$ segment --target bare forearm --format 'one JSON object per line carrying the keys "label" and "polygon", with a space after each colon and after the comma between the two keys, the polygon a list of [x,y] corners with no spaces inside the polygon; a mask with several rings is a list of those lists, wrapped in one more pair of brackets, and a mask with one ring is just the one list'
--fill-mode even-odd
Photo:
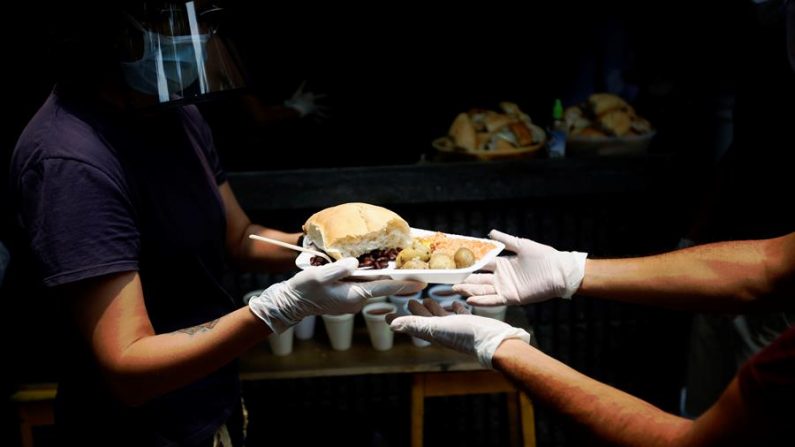
{"label": "bare forearm", "polygon": [[587,261],[584,280],[578,292],[583,295],[690,310],[723,311],[744,311],[760,308],[780,308],[790,304],[778,302],[773,291],[781,291],[782,278],[791,277],[792,266],[788,266],[787,246],[790,242],[785,237],[771,240],[726,242],[699,246],[660,255],[641,258]]}
{"label": "bare forearm", "polygon": [[246,307],[218,319],[193,327],[172,332],[144,337],[131,344],[116,361],[110,376],[113,387],[122,400],[131,405],[139,404],[157,396],[193,382],[220,368],[253,346],[263,341],[270,333],[270,329]]}
{"label": "bare forearm", "polygon": [[590,431],[598,438],[607,441],[610,445],[631,446],[681,446],[693,422],[667,413],[637,398],[583,375],[532,347],[517,340],[506,340],[497,350],[493,359],[494,367],[527,392],[531,399],[567,416]]}
{"label": "bare forearm", "polygon": [[274,245],[257,242],[249,239],[249,235],[256,234],[289,243],[296,244],[301,233],[287,233],[253,224],[249,218],[240,206],[228,182],[224,182],[218,187],[225,207],[227,226],[226,243],[227,251],[234,263],[239,267],[255,271],[287,271],[294,268],[294,262],[297,252]]}
{"label": "bare forearm", "polygon": [[654,447],[658,446],[687,447],[772,445],[770,441],[777,436],[765,423],[765,415],[755,411],[744,401],[736,377],[718,400],[704,415],[693,421],[667,413],[635,397],[585,376],[519,340],[507,340],[500,345],[493,358],[493,365],[507,377],[527,392],[531,399],[562,414],[586,429],[601,441],[609,445]]}
{"label": "bare forearm", "polygon": [[267,244],[249,239],[251,233],[296,245],[301,233],[287,233],[273,229],[266,228],[255,224],[249,224],[241,234],[235,256],[238,265],[254,271],[286,271],[295,268],[295,259],[298,252],[271,244]]}

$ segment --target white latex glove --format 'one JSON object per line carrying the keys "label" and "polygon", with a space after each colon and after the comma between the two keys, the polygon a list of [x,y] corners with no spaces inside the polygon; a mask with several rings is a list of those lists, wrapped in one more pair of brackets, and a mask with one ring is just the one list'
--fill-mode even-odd
{"label": "white latex glove", "polygon": [[453,286],[453,290],[469,297],[467,302],[476,305],[516,305],[540,302],[555,297],[570,298],[579,289],[584,276],[587,253],[575,252],[561,252],[549,246],[503,233],[493,229],[488,236],[492,239],[503,242],[508,250],[515,252],[516,256],[498,257],[483,269],[494,272],[487,274],[471,274],[461,283]]}
{"label": "white latex glove", "polygon": [[308,268],[286,281],[274,284],[257,297],[252,298],[249,302],[249,307],[254,314],[261,319],[276,333],[281,333],[304,318],[311,315],[335,315],[358,312],[368,298],[415,292],[425,287],[424,283],[409,281],[383,280],[367,282],[343,282],[339,280],[348,276],[358,267],[358,261],[354,258],[346,258],[324,266]]}
{"label": "white latex glove", "polygon": [[325,118],[327,107],[318,104],[317,100],[324,98],[327,95],[321,94],[316,94],[310,91],[304,91],[306,81],[303,82],[292,96],[284,102],[284,105],[297,111],[302,118],[309,115],[314,115],[320,118]]}
{"label": "white latex glove", "polygon": [[[423,306],[411,302],[409,307],[412,312],[419,315],[411,315],[394,318],[389,316],[391,329],[396,332],[404,333],[436,343],[470,355],[476,355],[480,363],[486,367],[492,368],[492,358],[499,345],[506,339],[519,339],[529,344],[531,336],[525,330],[513,327],[501,321],[493,319],[469,314],[463,306],[454,307],[456,314],[417,311]],[[433,310],[433,306],[438,307],[438,304],[426,299],[424,308]]]}

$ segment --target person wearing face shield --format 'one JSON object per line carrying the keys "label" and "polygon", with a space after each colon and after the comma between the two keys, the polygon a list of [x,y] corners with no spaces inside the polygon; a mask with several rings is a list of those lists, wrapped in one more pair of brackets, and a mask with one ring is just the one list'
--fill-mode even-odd
{"label": "person wearing face shield", "polygon": [[286,281],[274,284],[242,308],[224,289],[221,279],[226,263],[255,270],[286,271],[294,266],[295,252],[250,241],[248,235],[257,234],[295,244],[300,236],[253,224],[237,203],[214,148],[212,134],[193,103],[242,88],[245,80],[233,52],[222,37],[222,9],[201,1],[154,2],[99,2],[86,9],[70,5],[49,12],[60,20],[56,87],[19,137],[11,162],[11,193],[14,209],[48,295],[40,309],[59,315],[60,325],[51,334],[61,353],[56,413],[56,435],[63,445],[166,446],[240,446],[243,442],[243,417],[235,358],[273,333],[280,333],[309,315],[355,313],[368,297],[413,292],[424,286],[416,282],[386,280],[358,283],[341,281],[359,265],[353,258],[300,272]]}

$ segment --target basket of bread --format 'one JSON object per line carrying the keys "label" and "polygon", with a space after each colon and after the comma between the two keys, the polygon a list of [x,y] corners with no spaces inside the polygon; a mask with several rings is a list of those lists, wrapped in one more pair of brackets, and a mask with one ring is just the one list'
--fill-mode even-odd
{"label": "basket of bread", "polygon": [[436,139],[432,144],[437,150],[443,153],[456,154],[467,158],[487,160],[498,159],[508,159],[532,156],[540,152],[545,143],[546,137],[544,130],[533,123],[528,115],[522,112],[516,104],[508,102],[500,102],[500,111],[480,109],[472,109],[465,113],[458,114],[451,125],[448,136]]}
{"label": "basket of bread", "polygon": [[597,93],[591,95],[584,103],[569,107],[564,111],[564,120],[568,133],[566,150],[568,155],[576,156],[603,155],[620,155],[644,153],[655,134],[654,130],[648,120],[641,117],[635,112],[634,108],[619,96],[607,93]]}

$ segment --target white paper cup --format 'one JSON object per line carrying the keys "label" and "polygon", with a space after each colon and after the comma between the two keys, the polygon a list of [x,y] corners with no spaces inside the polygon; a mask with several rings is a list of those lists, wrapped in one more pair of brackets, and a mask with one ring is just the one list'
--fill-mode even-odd
{"label": "white paper cup", "polygon": [[322,315],[325,327],[333,349],[335,350],[342,351],[349,349],[351,346],[354,322],[354,314],[344,314],[340,315]]}
{"label": "white paper cup", "polygon": [[451,285],[444,284],[440,285],[436,285],[428,289],[428,296],[443,307],[450,302],[456,300],[461,300],[464,298],[459,294],[453,292]]}
{"label": "white paper cup", "polygon": [[[417,298],[412,298],[404,303],[402,307],[398,309],[397,314],[400,316],[412,315],[408,307],[409,302],[413,300],[421,302],[418,296]],[[431,342],[425,340],[417,337],[411,336],[412,342],[414,346],[419,347],[426,347],[431,345]]]}
{"label": "white paper cup", "polygon": [[312,338],[314,333],[316,318],[316,316],[312,315],[305,318],[295,326],[295,337],[301,340],[307,340]]}
{"label": "white paper cup", "polygon": [[379,351],[383,351],[391,349],[393,345],[394,332],[390,329],[388,324],[385,320],[386,315],[392,313],[396,313],[396,305],[389,303],[376,303],[365,306],[362,311],[373,348]]}
{"label": "white paper cup", "polygon": [[285,356],[291,353],[293,349],[293,343],[294,327],[287,328],[287,330],[280,334],[271,334],[268,339],[271,350],[275,356]]}
{"label": "white paper cup", "polygon": [[386,302],[388,297],[386,296],[379,296],[381,297],[376,297],[368,298],[365,303],[366,305],[376,303],[381,303]]}
{"label": "white paper cup", "polygon": [[412,336],[411,338],[414,346],[422,348],[425,347],[432,345],[430,344],[432,343],[428,341],[417,337]]}
{"label": "white paper cup", "polygon": [[410,313],[407,309],[407,305],[408,301],[413,300],[420,300],[422,295],[422,290],[417,292],[409,295],[393,295],[389,296],[389,301],[396,306],[397,310],[396,312],[398,316],[408,315]]}
{"label": "white paper cup", "polygon": [[476,315],[492,318],[501,321],[505,321],[507,306],[503,305],[499,306],[472,306],[473,312]]}

